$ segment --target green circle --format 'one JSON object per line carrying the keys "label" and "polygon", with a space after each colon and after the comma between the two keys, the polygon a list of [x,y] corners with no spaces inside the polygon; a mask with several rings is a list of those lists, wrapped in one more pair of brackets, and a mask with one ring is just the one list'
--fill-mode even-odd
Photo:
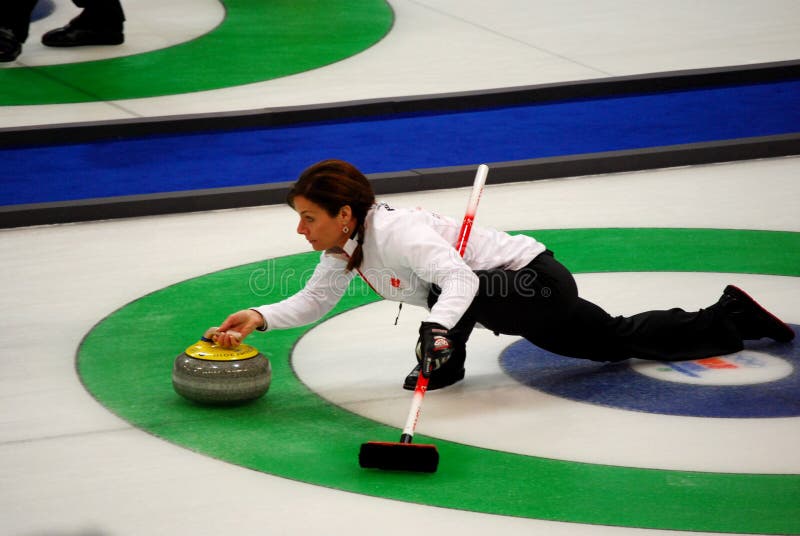
{"label": "green circle", "polygon": [[167,48],[145,53],[96,61],[36,67],[0,68],[0,105],[35,105],[117,100],[177,94],[215,89],[269,80],[321,67],[354,55],[373,45],[387,34],[393,24],[393,12],[385,0],[269,0],[222,0],[226,11],[225,19],[216,29],[191,41]]}
{"label": "green circle", "polygon": [[[296,292],[318,261],[318,253],[310,252],[227,269],[167,287],[128,304],[101,321],[85,338],[78,351],[77,368],[86,388],[107,408],[138,427],[171,442],[212,457],[274,475],[346,491],[456,509],[548,520],[645,528],[718,532],[751,532],[769,534],[800,534],[800,475],[729,474],[644,469],[571,462],[490,450],[421,436],[419,442],[436,442],[442,461],[436,474],[395,473],[361,469],[356,459],[360,443],[372,440],[398,441],[399,430],[355,415],[316,396],[292,372],[290,361],[293,344],[313,326],[255,335],[250,341],[273,362],[273,379],[269,395],[247,406],[223,409],[200,407],[186,402],[172,390],[170,370],[175,357],[228,312],[260,303],[274,302]],[[631,228],[627,229],[576,229],[527,232],[548,245],[575,272],[660,271],[726,272],[800,276],[800,233],[744,230]],[[378,300],[358,279],[339,304],[326,318]]]}

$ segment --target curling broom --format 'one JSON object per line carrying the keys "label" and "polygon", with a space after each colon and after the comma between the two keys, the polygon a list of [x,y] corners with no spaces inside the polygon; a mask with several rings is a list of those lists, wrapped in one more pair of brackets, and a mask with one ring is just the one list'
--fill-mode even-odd
{"label": "curling broom", "polygon": [[[359,463],[361,467],[388,470],[425,472],[432,473],[437,470],[439,459],[438,451],[435,445],[412,443],[414,433],[419,417],[424,396],[430,380],[419,373],[408,417],[399,442],[385,442],[371,441],[361,445],[359,455]],[[473,224],[478,205],[489,170],[487,165],[481,164],[478,168],[464,219],[455,246],[462,258],[466,250],[468,240]]]}

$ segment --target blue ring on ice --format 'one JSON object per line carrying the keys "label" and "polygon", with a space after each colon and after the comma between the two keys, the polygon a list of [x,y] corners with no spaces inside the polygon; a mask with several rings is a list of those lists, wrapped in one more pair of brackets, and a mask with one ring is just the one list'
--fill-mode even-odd
{"label": "blue ring on ice", "polygon": [[[634,411],[671,415],[718,418],[768,418],[800,416],[800,345],[791,343],[779,343],[766,339],[746,342],[745,349],[779,358],[790,363],[793,369],[789,375],[775,381],[745,385],[700,385],[661,380],[636,372],[629,362],[607,364],[560,356],[539,348],[523,339],[512,344],[501,353],[499,360],[502,369],[518,382],[543,392],[570,400]],[[671,366],[679,373],[692,374],[693,362],[675,362],[664,366]],[[800,326],[790,325],[796,334],[800,333]]]}

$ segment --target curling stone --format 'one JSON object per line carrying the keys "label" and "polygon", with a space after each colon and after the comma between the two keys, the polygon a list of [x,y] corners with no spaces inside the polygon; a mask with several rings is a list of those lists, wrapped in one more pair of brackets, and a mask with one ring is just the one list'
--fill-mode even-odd
{"label": "curling stone", "polygon": [[261,397],[268,391],[271,381],[271,365],[268,359],[252,346],[241,344],[234,348],[223,348],[214,343],[211,339],[204,337],[176,357],[172,373],[172,382],[175,391],[186,399],[205,405],[230,405],[247,402]]}

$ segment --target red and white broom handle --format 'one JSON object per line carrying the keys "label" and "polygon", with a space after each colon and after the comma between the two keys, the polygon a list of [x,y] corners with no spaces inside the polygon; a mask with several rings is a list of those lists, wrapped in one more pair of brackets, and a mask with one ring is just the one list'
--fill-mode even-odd
{"label": "red and white broom handle", "polygon": [[[456,243],[456,248],[460,255],[464,256],[478,206],[488,174],[489,169],[486,164],[480,164],[477,170],[463,222]],[[424,395],[427,389],[429,381],[420,371],[415,388],[412,403],[401,438],[401,443],[411,443],[418,420]]]}
{"label": "red and white broom handle", "polygon": [[464,218],[456,244],[456,248],[461,256],[463,257],[465,253],[469,236],[471,231],[479,203],[487,177],[489,168],[486,164],[481,164],[478,168],[469,200]]}

